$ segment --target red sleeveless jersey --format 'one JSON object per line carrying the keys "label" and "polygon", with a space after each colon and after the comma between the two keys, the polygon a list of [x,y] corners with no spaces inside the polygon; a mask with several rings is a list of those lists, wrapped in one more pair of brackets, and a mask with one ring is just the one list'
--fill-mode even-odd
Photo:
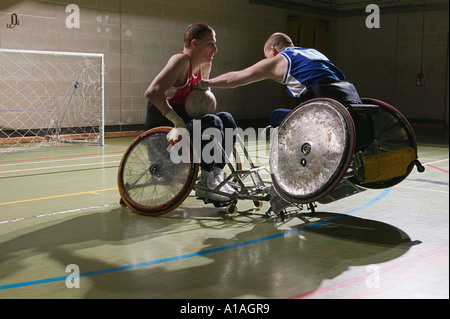
{"label": "red sleeveless jersey", "polygon": [[[193,75],[191,62],[189,60],[189,65],[188,74],[184,85],[180,87],[173,87],[166,92],[166,97],[170,105],[171,104],[184,104],[187,97],[192,87],[202,80],[201,67],[199,69],[197,76]],[[182,51],[178,54],[184,54]]]}

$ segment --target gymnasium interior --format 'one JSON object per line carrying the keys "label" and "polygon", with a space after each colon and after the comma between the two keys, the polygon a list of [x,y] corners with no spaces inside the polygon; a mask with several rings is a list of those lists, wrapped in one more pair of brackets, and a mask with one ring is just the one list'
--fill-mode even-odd
{"label": "gymnasium interior", "polygon": [[[63,1],[1,0],[0,9],[0,299],[153,299],[179,302],[169,311],[183,315],[189,305],[215,304],[217,314],[225,310],[225,300],[239,301],[248,313],[258,308],[262,315],[269,310],[262,306],[274,300],[309,299],[449,299],[449,293],[449,17],[448,0],[182,0],[78,0]],[[267,38],[276,31],[288,34],[297,46],[317,48],[340,68],[362,97],[380,100],[396,108],[410,124],[417,140],[417,157],[425,171],[420,173],[415,167],[404,180],[392,187],[364,190],[356,194],[326,203],[316,203],[312,217],[305,205],[302,212],[279,216],[268,216],[269,202],[256,207],[251,200],[238,200],[236,214],[230,217],[225,208],[203,203],[192,191],[178,207],[160,216],[144,216],[119,203],[118,172],[121,160],[129,146],[144,130],[147,100],[143,93],[172,55],[182,50],[184,30],[194,22],[206,23],[215,30],[218,50],[214,57],[211,77],[245,68],[264,58],[263,46]],[[63,126],[50,109],[72,101],[67,89],[49,84],[40,71],[50,69],[49,76],[61,76],[71,83],[83,83],[84,79],[76,68],[75,58],[82,55],[96,61],[101,68],[83,73],[93,84],[72,100],[82,102],[86,109],[68,109],[67,119],[90,109],[88,118],[100,118],[103,137],[94,143],[60,142],[52,145],[14,142],[51,124],[40,124],[48,120],[61,134]],[[233,89],[212,89],[217,101],[217,111],[231,112],[239,127],[260,132],[265,128],[274,109],[296,107],[281,85],[268,80]],[[29,106],[10,102],[11,91],[21,82],[40,82],[42,87],[19,92],[30,105],[56,90],[63,93],[22,118],[17,108]],[[270,167],[271,140],[245,140],[247,150],[256,165]],[[25,67],[28,56],[37,56],[34,67]],[[55,63],[59,51],[64,67]],[[54,63],[55,67],[42,67],[40,63]],[[88,119],[75,125],[87,127]]]}

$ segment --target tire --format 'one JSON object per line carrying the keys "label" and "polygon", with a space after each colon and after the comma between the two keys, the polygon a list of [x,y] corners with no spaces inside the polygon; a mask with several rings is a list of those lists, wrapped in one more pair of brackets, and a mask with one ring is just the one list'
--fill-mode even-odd
{"label": "tire", "polygon": [[166,137],[167,133],[173,128],[169,127],[157,127],[143,133],[134,140],[129,146],[122,158],[118,172],[118,187],[122,200],[130,209],[139,214],[149,216],[156,216],[168,213],[176,208],[184,201],[194,187],[200,165],[192,160],[192,153],[189,149],[189,161],[185,162],[175,163],[171,160],[170,154],[168,150],[170,145]]}

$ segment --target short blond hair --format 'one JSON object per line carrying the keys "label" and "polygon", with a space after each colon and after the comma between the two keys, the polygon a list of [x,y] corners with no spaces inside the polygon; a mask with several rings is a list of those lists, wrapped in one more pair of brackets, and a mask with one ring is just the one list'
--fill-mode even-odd
{"label": "short blond hair", "polygon": [[293,46],[293,42],[289,36],[283,33],[278,32],[273,34],[266,40],[266,42],[263,48],[273,47],[279,50],[280,51],[286,48],[287,47]]}
{"label": "short blond hair", "polygon": [[191,46],[191,43],[193,39],[200,39],[200,40],[204,37],[206,33],[213,33],[214,31],[210,26],[202,23],[195,23],[188,26],[184,34],[184,46],[188,48]]}

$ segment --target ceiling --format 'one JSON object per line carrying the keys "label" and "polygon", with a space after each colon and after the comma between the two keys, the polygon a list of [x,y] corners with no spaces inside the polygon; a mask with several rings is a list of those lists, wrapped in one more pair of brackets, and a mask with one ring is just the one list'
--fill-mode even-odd
{"label": "ceiling", "polygon": [[296,10],[313,13],[329,15],[333,16],[342,15],[359,12],[365,12],[365,8],[370,4],[375,4],[379,6],[380,10],[395,12],[421,11],[436,10],[448,10],[449,6],[449,0],[364,0],[248,0],[252,3],[271,6],[284,9]]}

